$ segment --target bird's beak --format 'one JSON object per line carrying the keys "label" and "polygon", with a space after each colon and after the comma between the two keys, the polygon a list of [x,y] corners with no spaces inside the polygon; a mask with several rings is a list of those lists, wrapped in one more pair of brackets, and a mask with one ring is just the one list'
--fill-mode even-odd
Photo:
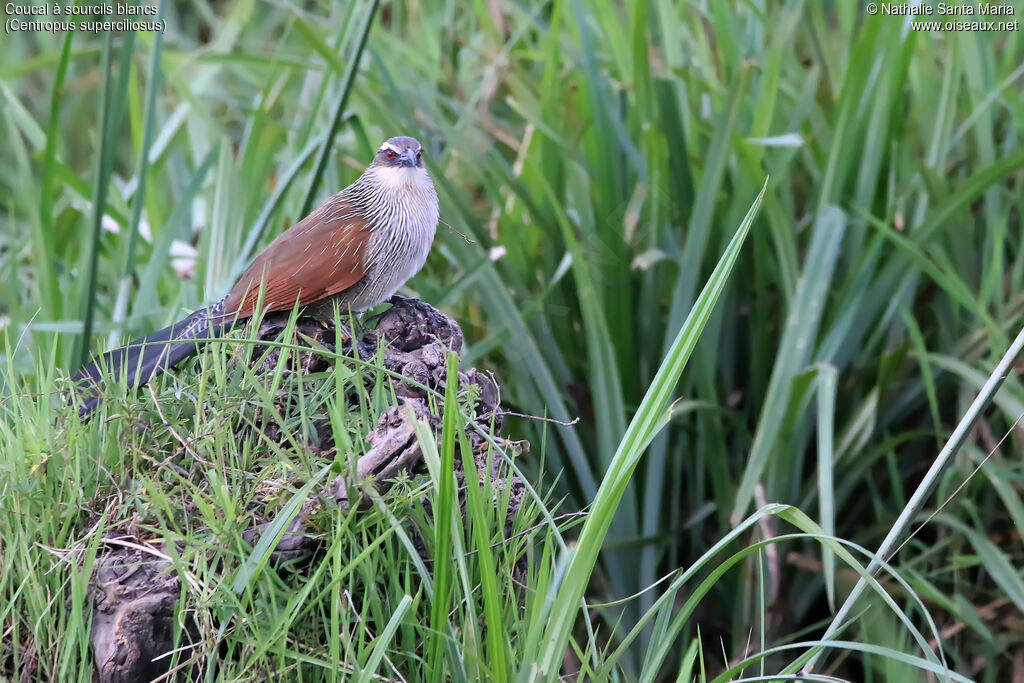
{"label": "bird's beak", "polygon": [[415,152],[411,149],[406,149],[403,153],[400,160],[402,166],[410,166],[414,167],[417,166],[417,160]]}

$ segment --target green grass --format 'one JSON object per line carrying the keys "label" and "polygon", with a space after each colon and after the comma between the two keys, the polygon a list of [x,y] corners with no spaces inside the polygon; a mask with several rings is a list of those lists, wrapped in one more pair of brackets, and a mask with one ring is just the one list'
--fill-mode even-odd
{"label": "green grass", "polygon": [[[943,667],[980,682],[1009,680],[1023,641],[1007,611],[1024,611],[1020,437],[1024,387],[1013,372],[942,470],[925,476],[1020,329],[1024,302],[1020,204],[1024,182],[1022,33],[907,33],[900,17],[868,17],[858,3],[772,2],[443,2],[282,5],[237,1],[162,4],[171,29],[164,36],[17,35],[0,46],[0,282],[0,325],[5,333],[0,480],[0,675],[17,676],[32,643],[48,676],[72,675],[88,657],[83,588],[103,533],[137,514],[154,535],[189,541],[178,567],[201,587],[183,597],[182,609],[225,625],[222,679],[255,677],[268,669],[315,680],[337,663],[416,678],[547,677],[563,669],[598,678],[731,680],[764,674],[792,675],[813,656],[816,672],[864,681],[919,680]],[[331,515],[327,559],[311,574],[286,580],[261,570],[237,593],[231,582],[253,552],[232,540],[215,546],[175,518],[172,491],[206,502],[203,525],[232,536],[258,512],[245,504],[260,481],[302,481],[324,466],[297,441],[280,453],[260,443],[241,448],[219,423],[241,399],[265,400],[252,385],[223,385],[227,368],[216,356],[156,389],[178,434],[196,434],[205,466],[183,454],[144,391],[107,408],[138,413],[159,426],[143,433],[127,419],[78,425],[47,394],[88,349],[150,331],[220,296],[258,250],[319,198],[354,180],[380,140],[402,132],[422,139],[443,207],[434,253],[409,291],[453,313],[468,334],[462,364],[496,371],[508,409],[578,423],[570,428],[535,420],[509,420],[505,434],[534,444],[517,462],[540,493],[521,523],[536,530],[502,552],[477,552],[499,533],[485,481],[471,491],[468,529],[447,502],[449,456],[462,424],[447,425],[431,469],[368,511]],[[816,645],[898,518],[902,546],[831,646]],[[335,414],[334,436],[357,449],[387,397],[360,395],[358,414]],[[525,547],[531,562],[521,603],[507,584],[510,557]],[[423,559],[402,539],[410,520],[439,533]],[[171,267],[184,242],[199,252],[189,278]],[[587,509],[586,523],[558,531],[553,517]],[[186,485],[161,464],[170,455],[191,474]],[[420,490],[442,503],[423,512]],[[920,509],[907,505],[924,480]],[[954,633],[928,648],[937,628]],[[93,509],[119,491],[116,506]]]}

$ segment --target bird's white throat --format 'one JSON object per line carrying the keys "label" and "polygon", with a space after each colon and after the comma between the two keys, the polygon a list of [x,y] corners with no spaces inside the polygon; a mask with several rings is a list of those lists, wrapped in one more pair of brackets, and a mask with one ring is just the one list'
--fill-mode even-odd
{"label": "bird's white throat", "polygon": [[425,192],[431,184],[425,168],[409,166],[405,167],[399,166],[390,167],[382,166],[371,169],[375,180],[381,190],[398,194]]}

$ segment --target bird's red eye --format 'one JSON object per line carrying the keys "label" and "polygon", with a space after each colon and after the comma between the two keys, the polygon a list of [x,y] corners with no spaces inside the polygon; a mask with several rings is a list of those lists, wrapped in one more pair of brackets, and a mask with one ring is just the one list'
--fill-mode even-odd
{"label": "bird's red eye", "polygon": [[386,153],[386,157],[389,159],[393,159],[397,156],[395,152],[390,150],[389,149]]}

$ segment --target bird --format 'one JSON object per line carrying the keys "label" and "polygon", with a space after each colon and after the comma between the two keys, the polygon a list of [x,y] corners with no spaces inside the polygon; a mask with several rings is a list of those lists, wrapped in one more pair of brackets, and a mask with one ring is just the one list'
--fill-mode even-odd
{"label": "bird", "polygon": [[336,304],[341,312],[360,312],[389,300],[423,266],[430,250],[440,215],[437,193],[425,166],[421,142],[410,136],[394,136],[382,143],[369,165],[354,183],[324,201],[306,217],[280,234],[258,255],[222,299],[191,314],[169,326],[91,360],[72,377],[72,385],[80,398],[79,415],[86,418],[101,405],[106,367],[115,378],[125,373],[130,388],[139,387],[202,350],[203,340],[221,336],[236,325],[262,312],[302,309],[302,313],[325,321],[332,319]]}

